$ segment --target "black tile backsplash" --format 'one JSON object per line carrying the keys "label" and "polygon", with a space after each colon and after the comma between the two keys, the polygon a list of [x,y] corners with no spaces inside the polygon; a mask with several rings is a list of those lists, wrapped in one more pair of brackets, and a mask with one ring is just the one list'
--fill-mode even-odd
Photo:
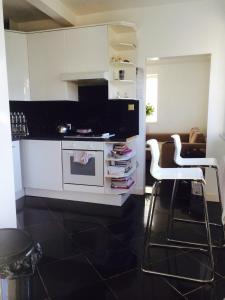
{"label": "black tile backsplash", "polygon": [[[23,112],[27,118],[29,131],[31,136],[41,136],[57,134],[57,125],[64,123],[71,123],[73,132],[79,128],[91,128],[96,133],[101,133],[106,132],[115,133],[116,135],[125,137],[139,134],[139,102],[136,100],[107,100],[99,102],[95,102],[93,98],[93,101],[86,102],[86,101],[81,102],[65,101],[10,101],[10,112]],[[128,104],[134,104],[134,110],[128,111]]]}

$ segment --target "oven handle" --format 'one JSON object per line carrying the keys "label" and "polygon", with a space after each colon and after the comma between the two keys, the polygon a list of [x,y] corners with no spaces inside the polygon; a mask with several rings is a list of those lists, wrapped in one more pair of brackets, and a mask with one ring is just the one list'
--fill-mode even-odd
{"label": "oven handle", "polygon": [[75,151],[87,152],[93,155],[97,155],[95,154],[99,152],[104,152],[102,151],[97,151],[93,150],[95,151],[85,150],[64,150],[62,151],[70,155],[73,155]]}

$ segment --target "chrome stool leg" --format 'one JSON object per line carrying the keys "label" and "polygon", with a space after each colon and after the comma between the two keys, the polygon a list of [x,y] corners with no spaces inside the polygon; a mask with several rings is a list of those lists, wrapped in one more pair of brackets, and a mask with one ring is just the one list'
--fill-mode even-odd
{"label": "chrome stool leg", "polygon": [[171,231],[172,232],[173,232],[174,216],[174,204],[177,191],[177,188],[178,184],[177,180],[174,180],[173,188],[172,193],[170,204],[168,220],[167,235],[168,240],[170,236]]}
{"label": "chrome stool leg", "polygon": [[[207,229],[208,251],[205,249],[201,249],[194,247],[181,246],[164,244],[156,243],[151,243],[151,232],[153,219],[154,215],[154,211],[156,199],[156,187],[158,190],[158,188],[157,184],[156,184],[153,189],[151,198],[152,202],[149,209],[148,219],[145,234],[144,251],[142,263],[141,268],[143,272],[156,275],[164,276],[172,278],[181,279],[195,282],[206,283],[212,282],[214,279],[214,265],[212,253],[211,237],[209,228],[207,204],[205,198],[204,199],[206,229]],[[149,249],[149,253],[152,247],[170,248],[175,249],[188,249],[206,252],[208,252],[210,260],[212,271],[212,276],[208,279],[204,279],[194,278],[186,276],[183,276],[166,273],[154,271],[145,267],[144,265],[146,249],[150,248]],[[157,183],[159,184],[161,181]]]}
{"label": "chrome stool leg", "polygon": [[[204,221],[200,221],[182,218],[176,218],[178,217],[174,217],[173,209],[171,214],[170,212],[168,226],[167,240],[171,242],[184,244],[196,246],[205,247],[208,245],[204,243],[200,243],[190,242],[174,239],[171,237],[171,233],[173,229],[173,226],[174,222],[182,222],[196,224],[204,225],[205,223]],[[219,245],[212,244],[213,249],[214,248],[221,248],[225,247],[225,229],[221,219],[221,224],[220,224],[209,222],[209,225],[219,227],[223,230],[222,231],[223,239]],[[215,169],[216,173],[218,191],[218,195],[220,208],[221,212],[221,217],[223,211],[221,193],[220,185],[218,173],[218,168],[216,167],[212,167]],[[174,205],[174,199],[172,199],[171,202],[171,206]]]}
{"label": "chrome stool leg", "polygon": [[[217,181],[218,192],[220,207],[221,215],[222,217],[223,210],[222,201],[221,192],[220,183],[218,171],[218,170],[217,166],[215,169]],[[222,221],[221,219],[221,224],[223,237],[221,244],[221,247],[223,247],[225,242],[225,230],[224,226],[222,222]]]}
{"label": "chrome stool leg", "polygon": [[150,204],[148,214],[146,226],[145,231],[144,244],[146,244],[150,236],[149,231],[149,227],[151,230],[151,225],[153,216],[153,212],[155,203],[155,199],[157,196],[157,192],[159,185],[160,181],[156,181],[153,186],[151,195],[150,200]]}
{"label": "chrome stool leg", "polygon": [[206,230],[207,236],[208,245],[209,255],[211,266],[212,275],[211,280],[212,282],[214,279],[214,261],[212,249],[212,245],[211,236],[209,220],[208,211],[208,207],[207,202],[205,196],[204,186],[204,182],[201,182],[202,192],[204,205],[205,221]]}

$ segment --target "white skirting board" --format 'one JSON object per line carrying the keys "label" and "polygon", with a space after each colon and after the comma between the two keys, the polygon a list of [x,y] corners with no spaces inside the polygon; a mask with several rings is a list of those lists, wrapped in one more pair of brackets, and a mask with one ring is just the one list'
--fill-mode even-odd
{"label": "white skirting board", "polygon": [[129,194],[116,195],[106,194],[89,193],[69,191],[54,191],[50,190],[34,189],[26,188],[25,191],[25,195],[29,196],[44,197],[75,201],[86,202],[100,204],[119,206],[122,206],[125,202],[129,196]]}
{"label": "white skirting board", "polygon": [[21,198],[25,195],[25,192],[23,188],[22,190],[18,191],[15,192],[15,199],[17,200]]}
{"label": "white skirting board", "polygon": [[206,193],[206,195],[205,196],[207,201],[212,202],[219,202],[218,197],[218,195],[216,194],[211,194],[213,193],[209,194],[211,193]]}

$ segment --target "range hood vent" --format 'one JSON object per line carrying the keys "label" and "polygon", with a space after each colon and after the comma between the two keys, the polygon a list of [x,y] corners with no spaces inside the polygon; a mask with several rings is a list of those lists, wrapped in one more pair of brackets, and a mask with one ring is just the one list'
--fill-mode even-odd
{"label": "range hood vent", "polygon": [[79,83],[77,84],[81,85],[88,85],[107,84],[108,78],[108,72],[104,72],[104,71],[102,72],[81,72],[69,73],[65,73],[61,74],[61,80],[66,81]]}

